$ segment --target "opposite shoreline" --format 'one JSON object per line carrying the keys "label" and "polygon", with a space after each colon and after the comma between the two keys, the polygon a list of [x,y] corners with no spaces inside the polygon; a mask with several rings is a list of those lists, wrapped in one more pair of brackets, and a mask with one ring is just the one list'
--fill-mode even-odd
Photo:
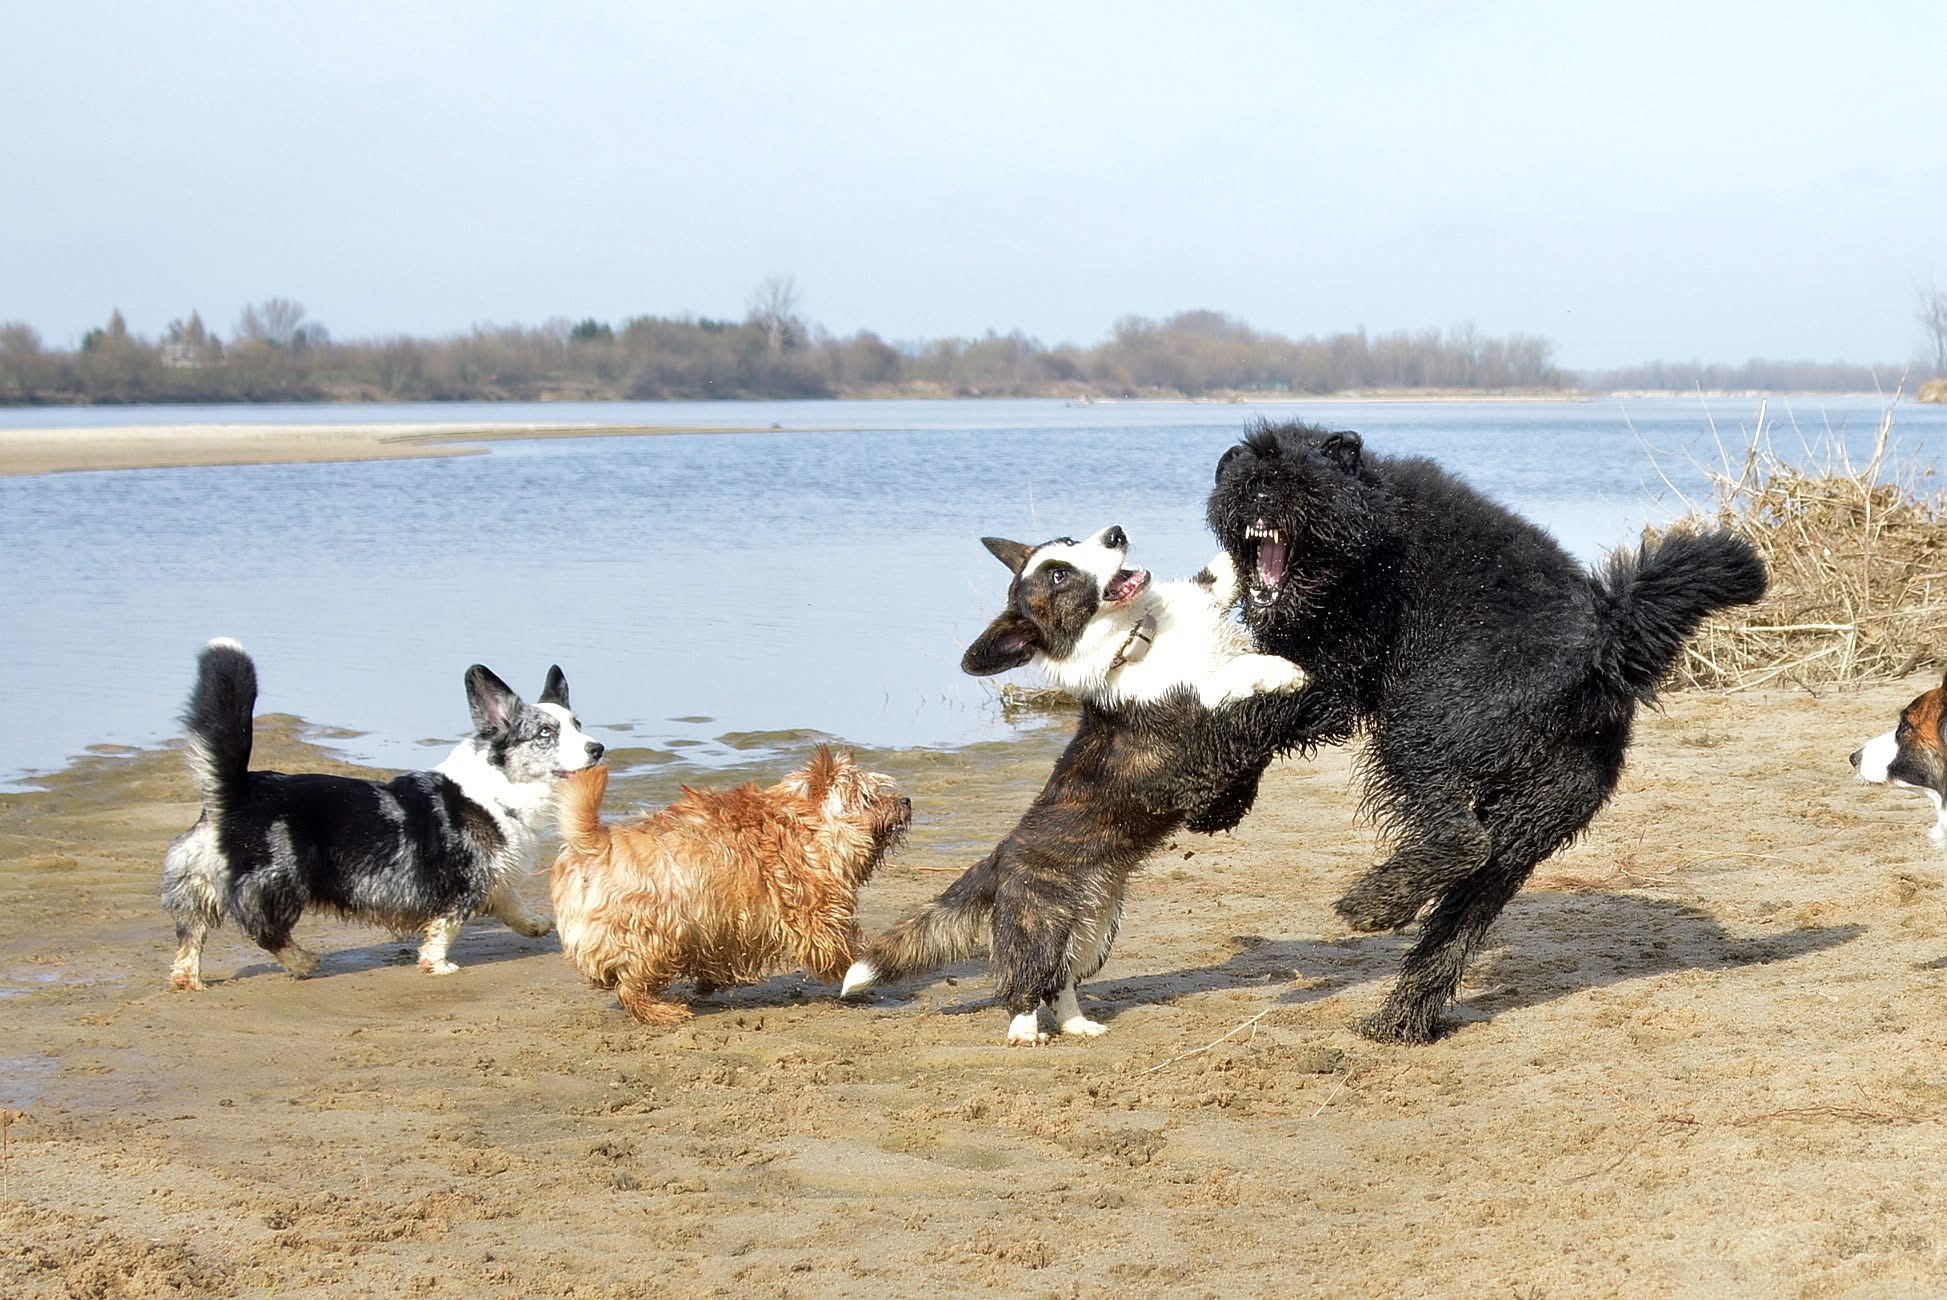
{"label": "opposite shoreline", "polygon": [[346,423],[325,425],[221,424],[0,429],[0,477],[99,470],[171,468],[258,464],[342,462],[484,454],[487,448],[473,444],[506,440],[763,432],[752,428],[722,426],[395,424]]}

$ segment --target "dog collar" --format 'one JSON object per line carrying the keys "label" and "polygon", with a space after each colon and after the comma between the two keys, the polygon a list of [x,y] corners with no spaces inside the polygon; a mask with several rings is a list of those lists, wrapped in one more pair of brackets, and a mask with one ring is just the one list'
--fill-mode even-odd
{"label": "dog collar", "polygon": [[1129,663],[1140,660],[1147,652],[1153,642],[1157,624],[1154,613],[1146,615],[1137,623],[1116,653],[1108,670],[1112,672]]}

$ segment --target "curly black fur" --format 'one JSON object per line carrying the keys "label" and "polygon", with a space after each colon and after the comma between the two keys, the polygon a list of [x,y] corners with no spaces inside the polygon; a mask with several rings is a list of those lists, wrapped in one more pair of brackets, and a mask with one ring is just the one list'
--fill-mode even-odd
{"label": "curly black fur", "polygon": [[1715,609],[1759,599],[1767,585],[1763,564],[1748,543],[1726,532],[1678,535],[1613,559],[1599,578],[1579,567],[1544,531],[1483,497],[1427,460],[1365,455],[1359,436],[1296,423],[1256,428],[1219,461],[1208,521],[1245,576],[1244,617],[1261,649],[1290,658],[1311,673],[1316,717],[1365,727],[1368,809],[1395,841],[1394,853],[1353,886],[1336,907],[1353,926],[1370,931],[1404,927],[1431,905],[1395,990],[1360,1030],[1376,1039],[1421,1042],[1435,1038],[1469,953],[1537,864],[1582,831],[1612,792],[1621,772],[1636,705],[1649,702],[1690,634]]}

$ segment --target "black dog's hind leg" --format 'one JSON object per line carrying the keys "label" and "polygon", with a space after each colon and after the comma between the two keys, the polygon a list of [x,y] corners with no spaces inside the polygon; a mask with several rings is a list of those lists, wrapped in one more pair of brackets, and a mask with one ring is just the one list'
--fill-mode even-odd
{"label": "black dog's hind leg", "polygon": [[1427,901],[1484,869],[1493,850],[1488,828],[1469,809],[1457,808],[1437,820],[1413,819],[1404,832],[1407,838],[1388,859],[1374,867],[1334,904],[1336,912],[1357,930],[1370,931],[1397,929],[1410,923]]}
{"label": "black dog's hind leg", "polygon": [[1524,883],[1530,870],[1510,870],[1496,863],[1444,893],[1426,921],[1420,940],[1403,960],[1401,976],[1380,1010],[1355,1025],[1360,1034],[1379,1041],[1426,1043],[1437,1037],[1441,1028],[1440,1014],[1454,995],[1467,960],[1503,908]]}
{"label": "black dog's hind leg", "polygon": [[1403,961],[1400,979],[1378,1012],[1356,1026],[1364,1036],[1384,1041],[1429,1042],[1440,1033],[1440,1013],[1455,994],[1467,960],[1510,899],[1520,890],[1537,865],[1580,832],[1607,798],[1620,772],[1619,756],[1599,747],[1590,749],[1583,764],[1558,763],[1551,780],[1524,780],[1510,784],[1508,796],[1495,803],[1484,826],[1493,844],[1492,857],[1483,868],[1441,890],[1418,941]]}

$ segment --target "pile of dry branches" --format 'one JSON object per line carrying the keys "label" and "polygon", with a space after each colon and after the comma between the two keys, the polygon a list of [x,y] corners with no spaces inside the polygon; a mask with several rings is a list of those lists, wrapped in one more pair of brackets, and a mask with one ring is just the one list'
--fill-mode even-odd
{"label": "pile of dry branches", "polygon": [[1770,571],[1771,588],[1762,603],[1726,611],[1699,630],[1672,680],[1672,686],[1741,689],[1769,685],[1857,682],[1902,677],[1939,661],[1947,642],[1947,503],[1938,489],[1920,487],[1917,474],[1889,464],[1894,407],[1888,406],[1865,464],[1854,465],[1837,437],[1828,437],[1822,449],[1805,448],[1809,469],[1777,454],[1763,408],[1740,464],[1727,455],[1708,473],[1715,498],[1673,527],[1728,526],[1757,545]]}

